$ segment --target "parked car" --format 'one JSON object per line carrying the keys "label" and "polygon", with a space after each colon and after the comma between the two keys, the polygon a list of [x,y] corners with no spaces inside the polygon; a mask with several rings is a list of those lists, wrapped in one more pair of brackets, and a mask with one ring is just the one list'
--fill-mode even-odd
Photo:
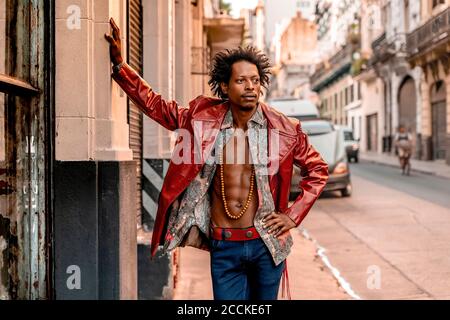
{"label": "parked car", "polygon": [[[346,155],[344,139],[344,132],[341,128],[336,128],[333,124],[325,120],[311,120],[302,122],[302,129],[308,136],[310,142],[321,155],[329,167],[329,178],[323,191],[339,191],[343,197],[349,197],[352,193],[352,188],[350,171]],[[294,167],[290,192],[292,200],[300,193],[299,186],[301,179],[301,172],[299,168]]]}
{"label": "parked car", "polygon": [[317,106],[309,100],[302,99],[288,98],[280,98],[278,99],[273,99],[268,101],[269,105],[285,115],[302,121],[312,119],[319,119],[320,115]]}
{"label": "parked car", "polygon": [[359,145],[359,141],[354,138],[353,130],[351,128],[342,126],[343,127],[337,126],[336,127],[341,129],[344,133],[344,143],[346,151],[347,157],[348,162],[351,162],[353,160],[356,162],[360,161],[359,160],[359,151],[360,147]]}

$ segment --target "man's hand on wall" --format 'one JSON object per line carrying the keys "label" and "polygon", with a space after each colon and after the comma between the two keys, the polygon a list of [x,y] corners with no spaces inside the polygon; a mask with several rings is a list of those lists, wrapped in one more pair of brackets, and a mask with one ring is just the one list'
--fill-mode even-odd
{"label": "man's hand on wall", "polygon": [[112,35],[106,34],[105,35],[106,40],[109,42],[110,46],[110,57],[111,61],[114,66],[119,64],[123,62],[122,53],[121,54],[121,49],[120,30],[116,24],[113,18],[110,19],[110,23],[112,30]]}

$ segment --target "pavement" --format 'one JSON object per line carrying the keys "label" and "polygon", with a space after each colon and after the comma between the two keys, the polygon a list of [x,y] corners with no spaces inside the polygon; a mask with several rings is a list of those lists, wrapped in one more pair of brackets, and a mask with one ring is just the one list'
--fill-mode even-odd
{"label": "pavement", "polygon": [[[328,268],[326,264],[322,258],[323,254],[315,242],[302,229],[293,229],[291,232],[294,241],[294,245],[292,251],[287,260],[291,294],[292,300],[345,300],[354,299],[343,288],[337,278],[332,274],[332,269]],[[178,259],[178,268],[173,299],[176,300],[212,300],[213,296],[210,271],[210,258],[208,252],[190,247],[180,248]],[[279,299],[286,299],[280,295]]]}
{"label": "pavement", "polygon": [[450,180],[436,176],[414,172],[409,176],[402,176],[399,169],[361,161],[350,165],[352,174],[353,193],[351,197],[345,198],[333,193],[326,194],[314,204],[314,213],[308,215],[302,224],[320,245],[324,247],[329,260],[351,286],[352,290],[362,299],[374,300],[421,299],[450,299],[450,293],[450,201],[448,196],[450,192]]}
{"label": "pavement", "polygon": [[[411,171],[434,175],[446,178],[450,178],[450,165],[445,164],[445,160],[423,161],[424,160],[411,159]],[[360,152],[359,158],[369,162],[387,165],[393,167],[400,168],[399,162],[397,157],[393,155],[383,153],[383,154],[378,153],[374,152]]]}

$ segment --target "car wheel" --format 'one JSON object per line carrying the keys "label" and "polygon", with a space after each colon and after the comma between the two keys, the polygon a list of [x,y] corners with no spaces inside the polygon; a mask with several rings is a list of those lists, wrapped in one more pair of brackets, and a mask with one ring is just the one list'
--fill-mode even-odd
{"label": "car wheel", "polygon": [[350,197],[352,193],[352,188],[351,184],[348,184],[345,189],[341,189],[341,191],[340,189],[342,197]]}

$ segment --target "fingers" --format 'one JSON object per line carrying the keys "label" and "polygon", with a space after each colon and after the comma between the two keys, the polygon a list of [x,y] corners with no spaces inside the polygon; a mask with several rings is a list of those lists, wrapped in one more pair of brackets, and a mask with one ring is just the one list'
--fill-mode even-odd
{"label": "fingers", "polygon": [[274,212],[272,212],[272,213],[265,217],[263,221],[265,223],[267,223],[269,221],[278,217],[278,216],[279,215]]}
{"label": "fingers", "polygon": [[274,235],[272,236],[277,237],[281,235],[293,227],[291,226],[290,225],[291,219],[280,214],[274,213],[272,213],[266,217],[263,222],[263,228],[268,229],[268,233]]}
{"label": "fingers", "polygon": [[269,234],[276,233],[277,229],[278,230],[285,226],[284,225],[283,221],[277,221],[276,223],[272,224],[269,228],[268,232]]}
{"label": "fingers", "polygon": [[274,237],[278,237],[287,231],[289,230],[284,226],[280,228],[274,233]]}
{"label": "fingers", "polygon": [[114,40],[109,34],[105,34],[105,39],[112,45],[114,42]]}
{"label": "fingers", "polygon": [[120,38],[120,30],[116,23],[115,22],[113,18],[110,19],[110,24],[113,30],[113,36],[115,40],[119,40]]}

